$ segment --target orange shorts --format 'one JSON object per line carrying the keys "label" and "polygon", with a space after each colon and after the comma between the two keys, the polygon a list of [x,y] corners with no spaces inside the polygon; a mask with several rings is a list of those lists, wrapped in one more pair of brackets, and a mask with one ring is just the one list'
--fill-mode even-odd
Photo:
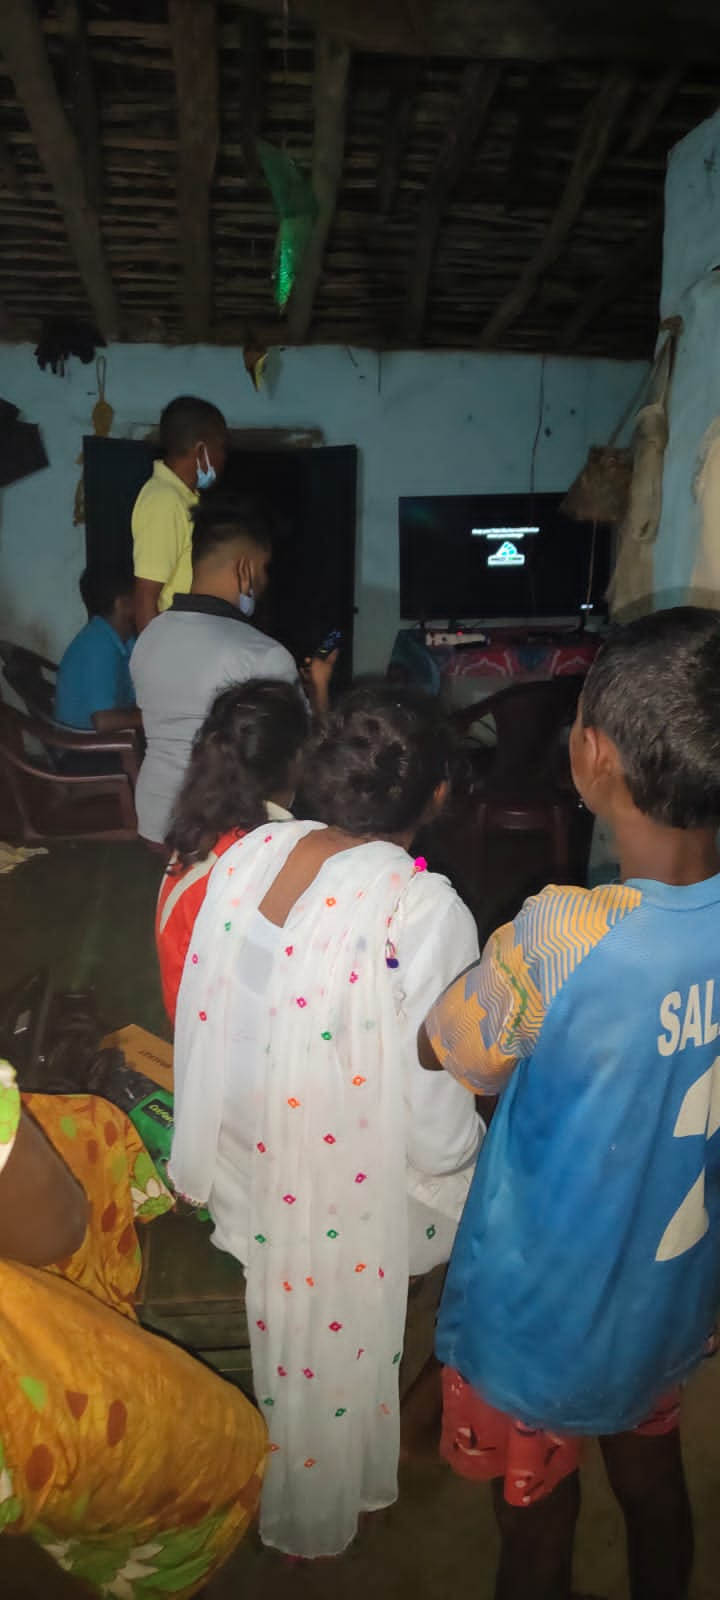
{"label": "orange shorts", "polygon": [[[453,1368],[443,1369],[443,1417],[440,1453],[457,1474],[472,1480],[504,1479],[504,1498],[508,1504],[519,1507],[527,1506],[549,1495],[561,1480],[578,1469],[584,1441],[581,1436],[570,1436],[528,1426],[509,1417],[486,1402]],[[677,1387],[667,1392],[658,1402],[651,1415],[633,1431],[646,1436],[655,1436],[669,1433],[678,1427],[681,1390]]]}

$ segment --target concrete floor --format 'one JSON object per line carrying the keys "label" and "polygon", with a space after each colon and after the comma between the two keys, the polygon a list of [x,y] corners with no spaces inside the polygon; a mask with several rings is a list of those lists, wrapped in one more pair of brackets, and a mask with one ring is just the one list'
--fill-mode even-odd
{"label": "concrete floor", "polygon": [[56,989],[95,988],[100,1015],[112,1029],[133,1021],[169,1039],[170,1031],[161,996],[153,934],[155,904],[162,870],[157,858],[140,843],[55,845],[47,856],[36,857],[0,880],[0,989],[4,990],[42,966],[49,969]]}
{"label": "concrete floor", "polygon": [[[95,986],[101,1012],[110,1027],[133,1021],[166,1035],[152,936],[153,907],[160,873],[156,861],[139,846],[132,845],[56,846],[49,857],[38,859],[0,880],[0,979],[3,989],[41,965],[48,965],[59,987]],[[369,1592],[378,1600],[437,1600],[450,1593],[454,1600],[491,1600],[496,1543],[487,1490],[463,1483],[442,1466],[404,1471],[398,1505],[373,1519],[344,1560],[293,1568],[249,1538],[207,1592],[207,1600],[238,1600],[242,1596],[281,1600],[366,1600]],[[684,1433],[687,1465],[696,1520],[697,1554],[692,1600],[720,1600],[720,1359],[707,1362],[688,1388]],[[611,1600],[627,1600],[622,1527],[595,1449],[590,1447],[583,1473],[584,1502],[577,1543],[576,1582],[579,1590]],[[50,1569],[38,1551],[25,1552],[19,1541],[0,1537],[0,1595],[3,1600],[81,1600],[78,1587]]]}

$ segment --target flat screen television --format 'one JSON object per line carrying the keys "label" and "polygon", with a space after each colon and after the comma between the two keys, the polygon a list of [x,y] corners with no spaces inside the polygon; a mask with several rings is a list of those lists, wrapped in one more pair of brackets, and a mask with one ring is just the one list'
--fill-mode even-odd
{"label": "flat screen television", "polygon": [[476,495],[401,497],[399,501],[400,593],[402,619],[418,622],[492,622],[563,621],[603,614],[611,567],[611,528],[573,521],[560,513],[561,494]]}

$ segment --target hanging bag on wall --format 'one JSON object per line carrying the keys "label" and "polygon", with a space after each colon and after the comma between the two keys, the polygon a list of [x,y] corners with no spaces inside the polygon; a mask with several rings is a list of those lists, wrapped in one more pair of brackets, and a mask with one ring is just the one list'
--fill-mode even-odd
{"label": "hanging bag on wall", "polygon": [[668,403],[677,342],[682,325],[679,318],[672,318],[662,325],[667,335],[657,352],[647,383],[647,399],[636,415],[632,450],[633,468],[626,509],[617,531],[617,552],[615,566],[608,591],[610,610],[614,619],[627,620],[651,609],[653,589],[653,550],[662,512],[662,482],[664,454],[669,434]]}
{"label": "hanging bag on wall", "polygon": [[617,523],[624,515],[627,503],[632,473],[632,454],[629,448],[615,446],[613,441],[619,434],[626,418],[622,420],[608,445],[590,447],[586,463],[565,497],[560,508],[563,514],[579,521]]}
{"label": "hanging bag on wall", "polygon": [[[679,319],[671,319],[662,326],[668,333],[668,338],[656,355],[653,365],[613,431],[607,445],[591,447],[584,467],[570,488],[561,506],[561,512],[575,520],[614,524],[620,524],[628,513],[636,458],[637,432],[632,447],[621,447],[617,443],[631,417],[637,413],[638,418],[644,415],[638,408],[646,393],[664,409],[679,328]],[[669,350],[669,362],[665,368],[665,357]]]}

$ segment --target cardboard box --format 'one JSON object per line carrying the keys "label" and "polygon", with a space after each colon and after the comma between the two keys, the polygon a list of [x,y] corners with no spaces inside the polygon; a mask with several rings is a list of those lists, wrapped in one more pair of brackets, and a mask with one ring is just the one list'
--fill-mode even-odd
{"label": "cardboard box", "polygon": [[173,1072],[173,1050],[170,1044],[137,1025],[129,1025],[106,1036],[102,1041],[102,1046],[120,1049],[124,1054],[127,1065],[148,1078],[172,1094],[174,1085]]}

